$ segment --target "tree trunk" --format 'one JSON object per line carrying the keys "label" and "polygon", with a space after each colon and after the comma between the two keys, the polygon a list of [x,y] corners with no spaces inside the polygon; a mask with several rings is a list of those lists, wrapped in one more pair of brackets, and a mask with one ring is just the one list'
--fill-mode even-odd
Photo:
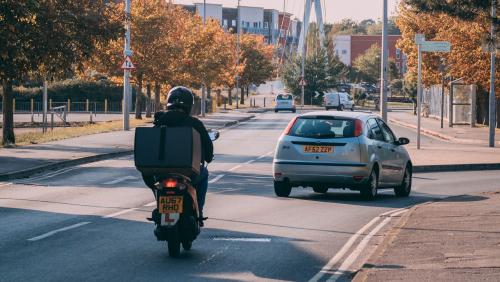
{"label": "tree trunk", "polygon": [[249,96],[249,86],[246,86],[246,95],[248,99]]}
{"label": "tree trunk", "polygon": [[136,95],[135,108],[136,106],[135,113],[135,118],[138,119],[142,119],[142,82],[143,84],[142,78],[142,74],[139,74],[137,78],[137,86]]}
{"label": "tree trunk", "polygon": [[151,86],[150,82],[147,82],[146,90],[147,95],[146,108],[146,118],[151,118]]}
{"label": "tree trunk", "polygon": [[497,122],[496,127],[499,128],[500,128],[500,100],[497,96],[496,101],[496,124]]}
{"label": "tree trunk", "polygon": [[160,92],[161,91],[160,84],[156,81],[155,80],[154,93],[155,107],[154,111],[156,112],[161,111]]}
{"label": "tree trunk", "polygon": [[211,97],[211,87],[207,87],[207,99],[210,99]]}
{"label": "tree trunk", "polygon": [[241,87],[240,100],[240,104],[242,104],[243,106],[245,99],[245,87]]}
{"label": "tree trunk", "polygon": [[3,136],[2,145],[6,146],[15,144],[14,125],[13,93],[12,86],[12,80],[3,80],[2,87],[3,85],[3,129]]}
{"label": "tree trunk", "polygon": [[216,102],[218,107],[222,106],[221,105],[221,91],[222,90],[218,89],[216,91]]}
{"label": "tree trunk", "polygon": [[228,104],[231,105],[233,104],[232,92],[232,88],[229,88],[228,91]]}

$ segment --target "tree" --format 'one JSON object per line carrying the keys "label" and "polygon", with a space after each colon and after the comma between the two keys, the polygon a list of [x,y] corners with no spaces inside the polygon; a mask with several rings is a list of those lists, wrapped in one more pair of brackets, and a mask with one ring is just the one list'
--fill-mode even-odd
{"label": "tree", "polygon": [[121,25],[116,21],[114,5],[104,0],[65,1],[61,0],[17,1],[7,0],[0,3],[0,34],[3,41],[0,47],[0,80],[2,80],[3,90],[3,145],[15,144],[15,136],[13,130],[12,88],[15,83],[30,73],[39,73],[43,75],[62,76],[75,67],[81,67],[84,60],[90,57],[95,50],[95,44],[118,37]]}
{"label": "tree", "polygon": [[241,56],[244,63],[244,67],[242,71],[240,80],[241,90],[240,103],[244,104],[244,91],[245,89],[248,95],[248,87],[252,84],[257,86],[266,82],[266,80],[270,79],[274,70],[274,66],[272,62],[273,56],[273,46],[265,44],[263,36],[244,34],[241,38]]}
{"label": "tree", "polygon": [[[380,70],[381,60],[380,58],[381,50],[378,44],[374,44],[362,55],[355,59],[353,66],[356,70],[358,75],[358,79],[371,83],[375,83],[379,80],[380,76]],[[400,76],[395,63],[393,60],[389,60],[389,76],[388,80],[396,79]]]}

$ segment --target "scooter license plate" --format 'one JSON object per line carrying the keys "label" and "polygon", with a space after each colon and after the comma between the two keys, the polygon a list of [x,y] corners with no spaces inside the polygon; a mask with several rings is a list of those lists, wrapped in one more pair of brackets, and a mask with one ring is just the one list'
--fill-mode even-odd
{"label": "scooter license plate", "polygon": [[176,213],[182,213],[183,211],[183,197],[181,196],[160,196],[159,203],[159,211],[161,214]]}

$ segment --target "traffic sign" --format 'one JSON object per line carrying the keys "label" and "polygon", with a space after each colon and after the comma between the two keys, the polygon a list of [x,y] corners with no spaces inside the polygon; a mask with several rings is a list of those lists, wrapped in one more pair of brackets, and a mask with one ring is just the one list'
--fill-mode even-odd
{"label": "traffic sign", "polygon": [[444,41],[426,41],[421,43],[421,51],[424,52],[450,52],[451,48],[451,46],[450,42]]}
{"label": "traffic sign", "polygon": [[415,42],[416,44],[420,44],[424,42],[425,42],[425,35],[423,34],[415,34]]}
{"label": "traffic sign", "polygon": [[131,70],[135,69],[135,67],[133,63],[132,62],[131,58],[128,56],[126,56],[124,61],[121,67],[122,69],[127,70]]}
{"label": "traffic sign", "polygon": [[299,86],[306,86],[306,82],[304,78],[305,77],[301,77],[300,81],[299,82]]}

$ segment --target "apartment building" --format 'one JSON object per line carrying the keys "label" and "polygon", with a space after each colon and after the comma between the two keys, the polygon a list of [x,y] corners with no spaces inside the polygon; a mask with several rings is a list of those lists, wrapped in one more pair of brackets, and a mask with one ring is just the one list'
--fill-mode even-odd
{"label": "apartment building", "polygon": [[[358,57],[366,52],[369,48],[375,44],[381,45],[382,35],[338,35],[334,37],[334,52],[344,64],[351,65]],[[401,74],[406,73],[406,56],[396,46],[397,41],[402,37],[399,35],[389,35],[388,40],[389,58],[394,60]]]}

